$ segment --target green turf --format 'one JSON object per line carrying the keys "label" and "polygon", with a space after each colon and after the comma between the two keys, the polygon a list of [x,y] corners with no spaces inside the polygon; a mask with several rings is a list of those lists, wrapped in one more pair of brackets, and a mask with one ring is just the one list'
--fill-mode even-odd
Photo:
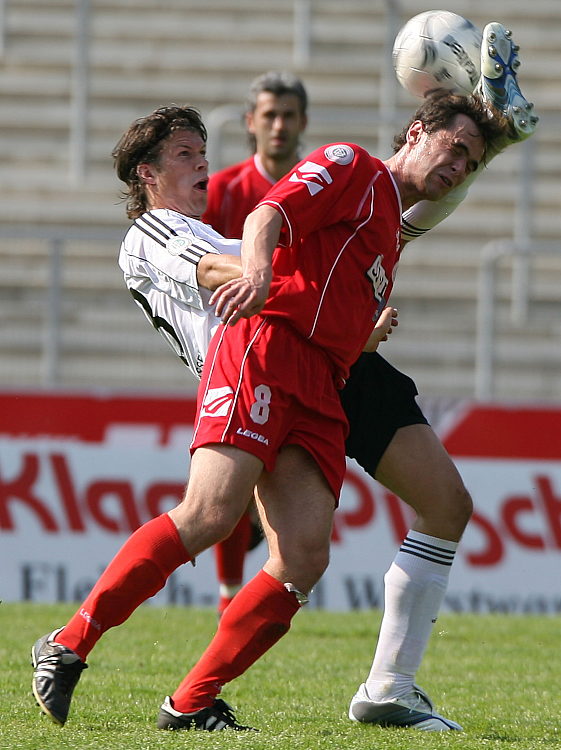
{"label": "green turf", "polygon": [[0,604],[0,748],[39,750],[150,750],[158,748],[181,748],[269,750],[395,750],[456,748],[464,750],[561,748],[559,619],[540,617],[442,615],[438,622],[419,676],[419,683],[430,693],[441,711],[464,726],[465,733],[425,733],[412,730],[391,730],[352,723],[345,717],[349,699],[368,671],[380,616],[377,612],[343,613],[303,612],[295,619],[291,632],[246,674],[224,689],[223,697],[236,708],[239,721],[258,727],[261,733],[162,732],[154,727],[159,702],[173,689],[203,649],[216,627],[215,615],[211,610],[141,608],[126,624],[107,633],[90,656],[90,666],[77,686],[69,721],[62,729],[41,716],[30,691],[29,650],[36,637],[65,622],[74,608],[61,605]]}

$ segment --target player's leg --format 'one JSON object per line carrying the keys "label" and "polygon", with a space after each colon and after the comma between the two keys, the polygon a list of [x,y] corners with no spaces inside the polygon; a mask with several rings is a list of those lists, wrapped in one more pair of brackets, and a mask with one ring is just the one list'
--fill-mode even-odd
{"label": "player's leg", "polygon": [[[199,716],[209,717],[207,712],[222,708],[217,696],[222,686],[244,672],[288,631],[293,616],[307,599],[307,595],[327,566],[335,498],[317,464],[307,451],[296,445],[288,445],[280,451],[274,471],[264,472],[258,483],[259,499],[262,509],[262,522],[270,549],[270,558],[256,577],[243,587],[223,614],[216,634],[201,658],[170,698],[166,699],[160,711],[158,726],[164,729],[189,729]],[[198,728],[223,728],[201,726],[197,723]]]}
{"label": "player's leg", "polygon": [[[471,501],[456,470],[415,401],[417,390],[412,380],[395,369],[378,354],[363,355],[352,369],[342,400],[350,424],[347,451],[364,469],[412,506],[417,513],[417,519],[386,575],[386,606],[374,662],[367,684],[361,685],[351,704],[349,715],[351,719],[384,725],[415,726],[420,729],[446,729],[459,727],[435,714],[429,699],[413,685],[444,591],[456,546],[471,512]],[[380,671],[384,672],[384,684],[379,683]]]}
{"label": "player's leg", "polygon": [[[107,629],[123,623],[141,603],[158,592],[174,570],[229,533],[247,505],[236,498],[249,496],[262,468],[261,460],[240,451],[237,464],[233,463],[231,445],[201,450],[194,455],[191,465],[192,489],[187,488],[186,496],[182,503],[168,514],[164,514],[142,526],[122,546],[76,613],[64,627],[38,640],[31,651],[34,673],[32,685],[34,694],[41,708],[54,722],[63,725],[67,718],[73,692],[89,652]],[[214,477],[216,487],[209,487],[208,477]],[[239,477],[234,475],[235,466],[241,466]],[[212,473],[208,468],[209,460],[213,468]]]}
{"label": "player's leg", "polygon": [[385,608],[374,659],[366,682],[360,687],[351,704],[349,717],[363,722],[397,724],[438,731],[462,728],[457,724],[435,713],[429,697],[415,685],[415,679],[447,588],[449,575],[459,540],[471,515],[472,502],[456,469],[437,437],[428,425],[417,424],[399,428],[379,463],[376,478],[415,510],[417,518],[385,576]]}

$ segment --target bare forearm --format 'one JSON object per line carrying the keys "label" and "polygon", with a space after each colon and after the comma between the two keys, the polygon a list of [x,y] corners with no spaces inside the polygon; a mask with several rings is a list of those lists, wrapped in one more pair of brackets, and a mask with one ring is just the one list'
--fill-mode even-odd
{"label": "bare forearm", "polygon": [[200,286],[213,291],[223,284],[232,279],[237,278],[241,275],[241,258],[235,255],[208,253],[201,258],[197,267],[197,280]]}
{"label": "bare forearm", "polygon": [[255,274],[259,276],[270,271],[273,252],[278,243],[282,222],[281,214],[271,206],[265,205],[250,213],[245,221],[242,238],[242,274],[251,276]]}
{"label": "bare forearm", "polygon": [[215,305],[216,313],[223,322],[233,326],[241,317],[249,317],[261,311],[267,299],[272,275],[272,256],[279,239],[282,222],[282,217],[274,208],[265,205],[260,207],[249,215],[244,226],[242,241],[242,274],[240,278],[233,279],[219,288],[213,293],[210,302]]}

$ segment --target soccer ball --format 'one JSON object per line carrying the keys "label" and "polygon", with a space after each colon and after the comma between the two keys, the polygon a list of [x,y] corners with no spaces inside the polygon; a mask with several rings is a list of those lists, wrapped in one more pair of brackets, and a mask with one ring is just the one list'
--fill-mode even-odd
{"label": "soccer ball", "polygon": [[395,39],[393,50],[393,64],[398,79],[404,88],[417,97],[425,97],[430,90],[439,89],[451,90],[464,95],[472,93],[480,77],[480,52],[482,37],[481,31],[468,20],[452,12],[441,10],[434,10],[420,13],[409,20],[401,29]]}

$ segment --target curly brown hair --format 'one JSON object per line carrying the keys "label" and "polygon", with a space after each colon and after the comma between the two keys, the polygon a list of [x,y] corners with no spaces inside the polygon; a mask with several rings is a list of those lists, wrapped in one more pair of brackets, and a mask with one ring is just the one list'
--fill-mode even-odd
{"label": "curly brown hair", "polygon": [[408,131],[413,122],[420,120],[423,124],[426,133],[430,134],[448,127],[457,115],[463,114],[472,119],[477,126],[485,142],[484,162],[495,141],[499,140],[504,134],[508,124],[503,115],[497,111],[490,112],[484,102],[479,98],[473,95],[467,96],[446,92],[436,92],[425,99],[402,130],[394,137],[393,144],[394,154],[405,144]]}
{"label": "curly brown hair", "polygon": [[171,105],[158,108],[148,115],[133,122],[120,139],[112,152],[115,168],[119,179],[127,185],[127,190],[123,190],[122,196],[126,203],[127,216],[132,219],[136,218],[147,210],[147,200],[144,186],[137,173],[137,166],[142,163],[158,163],[166,139],[174,132],[180,130],[187,130],[198,134],[205,143],[207,139],[207,132],[198,110],[190,106]]}

